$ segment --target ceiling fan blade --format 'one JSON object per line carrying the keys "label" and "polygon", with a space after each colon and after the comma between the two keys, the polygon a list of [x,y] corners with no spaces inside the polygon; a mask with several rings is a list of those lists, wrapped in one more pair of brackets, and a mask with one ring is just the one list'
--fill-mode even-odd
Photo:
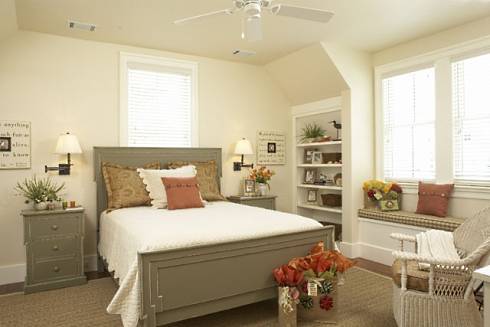
{"label": "ceiling fan blade", "polygon": [[193,22],[198,22],[205,19],[209,17],[224,15],[230,15],[234,13],[236,9],[223,9],[225,10],[221,10],[207,13],[190,17],[185,18],[174,21],[174,24],[179,25],[181,25]]}
{"label": "ceiling fan blade", "polygon": [[253,42],[262,40],[262,35],[261,20],[260,16],[253,16],[249,17],[243,17],[242,39]]}
{"label": "ceiling fan blade", "polygon": [[317,22],[326,23],[334,16],[334,13],[324,10],[308,8],[301,7],[288,5],[279,4],[271,7],[271,12],[276,15],[283,16],[291,17],[300,19],[313,21]]}

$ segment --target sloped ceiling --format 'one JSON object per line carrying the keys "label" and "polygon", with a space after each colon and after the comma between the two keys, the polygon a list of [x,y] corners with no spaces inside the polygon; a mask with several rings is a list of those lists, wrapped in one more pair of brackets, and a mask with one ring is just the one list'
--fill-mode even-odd
{"label": "sloped ceiling", "polygon": [[1,0],[0,3],[0,40],[4,39],[14,33],[17,29],[17,22],[15,2],[14,0]]}
{"label": "sloped ceiling", "polygon": [[271,74],[273,78],[280,86],[288,98],[292,105],[298,105],[316,101],[340,95],[341,91],[349,88],[334,64],[320,43],[318,43],[290,54],[265,65],[265,69]]}

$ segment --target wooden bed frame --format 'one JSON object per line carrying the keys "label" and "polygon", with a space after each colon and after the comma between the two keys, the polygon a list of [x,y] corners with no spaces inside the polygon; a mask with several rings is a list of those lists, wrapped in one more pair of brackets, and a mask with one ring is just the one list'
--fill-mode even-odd
{"label": "wooden bed frame", "polygon": [[[277,296],[276,286],[271,273],[273,269],[285,263],[294,257],[306,255],[309,249],[319,241],[324,241],[327,248],[333,248],[333,226],[326,226],[314,230],[219,244],[138,254],[139,269],[142,291],[141,297],[142,305],[140,324],[144,326],[153,327],[208,314],[273,298]],[[94,147],[94,167],[97,190],[97,226],[99,226],[100,215],[107,207],[106,191],[100,164],[105,161],[123,165],[138,166],[154,161],[159,161],[163,168],[169,161],[197,161],[216,160],[220,177],[222,172],[221,149],[217,148],[146,148]],[[99,269],[103,269],[103,264],[99,257]]]}

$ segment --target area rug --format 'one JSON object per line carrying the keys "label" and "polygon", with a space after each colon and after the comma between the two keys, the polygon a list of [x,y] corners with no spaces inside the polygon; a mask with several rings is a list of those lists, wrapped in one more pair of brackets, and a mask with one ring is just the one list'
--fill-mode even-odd
{"label": "area rug", "polygon": [[[63,327],[70,326],[76,327],[89,326],[122,326],[118,316],[106,314],[105,309],[115,292],[116,288],[110,277],[90,281],[87,285],[27,295],[15,294],[0,297],[0,327],[35,326]],[[339,288],[339,324],[329,326],[350,327],[360,326],[365,327],[385,327],[396,326],[392,313],[391,299],[392,285],[389,278],[358,268],[353,268],[346,275],[346,284]],[[169,325],[173,327],[186,327],[209,326],[223,327],[236,326],[252,327],[277,326],[277,306],[275,301],[266,301],[222,312]],[[312,327],[326,325],[319,323],[300,323],[299,326]]]}

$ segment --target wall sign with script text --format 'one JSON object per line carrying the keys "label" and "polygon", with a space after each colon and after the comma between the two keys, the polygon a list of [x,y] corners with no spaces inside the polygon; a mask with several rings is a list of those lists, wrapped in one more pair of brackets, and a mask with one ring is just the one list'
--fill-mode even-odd
{"label": "wall sign with script text", "polygon": [[267,131],[259,131],[257,137],[257,161],[259,165],[282,165],[286,164],[286,138],[285,134],[281,132]]}
{"label": "wall sign with script text", "polygon": [[27,169],[31,168],[31,123],[23,121],[0,121],[0,169]]}

